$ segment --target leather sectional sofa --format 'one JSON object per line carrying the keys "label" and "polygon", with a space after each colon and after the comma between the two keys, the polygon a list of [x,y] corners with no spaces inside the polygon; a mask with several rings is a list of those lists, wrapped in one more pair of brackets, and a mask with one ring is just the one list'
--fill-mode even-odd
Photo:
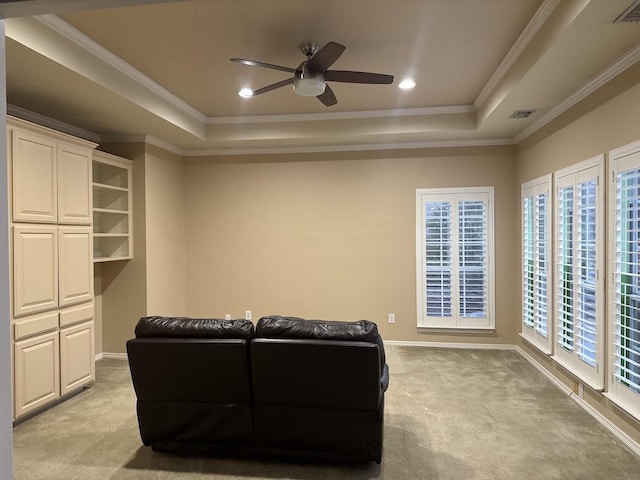
{"label": "leather sectional sofa", "polygon": [[135,338],[126,342],[130,368],[137,399],[137,413],[142,442],[156,451],[183,452],[250,452],[292,456],[381,462],[384,418],[384,396],[389,379],[383,344],[375,323],[367,321],[343,322],[308,320],[292,317],[271,316],[261,318],[256,326],[246,320],[199,319],[162,317],[144,317],[136,324]]}

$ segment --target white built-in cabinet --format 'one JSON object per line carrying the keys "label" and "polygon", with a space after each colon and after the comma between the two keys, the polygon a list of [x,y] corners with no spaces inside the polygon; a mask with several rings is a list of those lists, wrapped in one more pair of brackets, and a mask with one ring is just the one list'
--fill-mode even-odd
{"label": "white built-in cabinet", "polygon": [[94,262],[101,262],[132,259],[133,255],[132,225],[132,161],[95,150],[93,157],[93,254]]}
{"label": "white built-in cabinet", "polygon": [[94,311],[93,270],[92,154],[96,144],[10,117],[8,121],[9,184],[12,226],[11,245],[12,308],[14,417],[18,418],[78,389],[95,379]]}

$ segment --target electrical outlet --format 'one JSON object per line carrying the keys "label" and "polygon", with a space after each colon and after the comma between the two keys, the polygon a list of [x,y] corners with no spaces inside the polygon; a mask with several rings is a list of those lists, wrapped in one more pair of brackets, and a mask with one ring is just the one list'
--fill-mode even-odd
{"label": "electrical outlet", "polygon": [[227,313],[226,315],[225,313],[225,320],[231,320],[231,314]]}
{"label": "electrical outlet", "polygon": [[247,320],[251,320],[252,318],[252,314],[251,310],[247,310],[246,312],[245,310],[245,319]]}
{"label": "electrical outlet", "polygon": [[388,316],[388,323],[393,324],[395,323],[395,314],[393,313],[389,313]]}
{"label": "electrical outlet", "polygon": [[578,396],[579,398],[583,398],[584,394],[584,389],[583,384],[579,382],[578,385]]}

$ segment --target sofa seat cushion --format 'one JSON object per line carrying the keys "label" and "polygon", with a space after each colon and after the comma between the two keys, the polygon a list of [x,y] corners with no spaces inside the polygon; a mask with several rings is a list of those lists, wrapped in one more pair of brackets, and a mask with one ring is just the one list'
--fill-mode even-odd
{"label": "sofa seat cushion", "polygon": [[229,320],[209,318],[166,317],[160,316],[148,316],[140,319],[135,329],[136,338],[155,337],[181,338],[244,339],[250,339],[254,333],[254,327],[252,322],[243,319]]}

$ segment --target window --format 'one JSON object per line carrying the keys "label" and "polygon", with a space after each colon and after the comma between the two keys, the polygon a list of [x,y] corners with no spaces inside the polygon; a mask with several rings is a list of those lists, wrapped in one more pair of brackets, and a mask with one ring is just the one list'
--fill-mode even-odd
{"label": "window", "polygon": [[417,281],[418,327],[482,329],[494,328],[493,299],[493,187],[476,187],[472,188],[433,189],[418,189],[416,193],[417,231]]}
{"label": "window", "polygon": [[604,186],[600,180],[604,166],[604,156],[599,156],[555,173],[556,196],[555,261],[555,360],[595,389],[603,389],[604,379],[603,357],[604,347],[604,287],[603,280],[599,274],[604,252],[602,204],[604,195]]}
{"label": "window", "polygon": [[640,220],[640,142],[616,150],[610,153],[612,173],[611,179],[613,184],[610,205],[611,220],[610,225],[610,263],[613,269],[609,286],[609,325],[610,363],[612,370],[609,382],[609,397],[640,419]]}
{"label": "window", "polygon": [[550,270],[550,241],[551,235],[550,206],[551,176],[547,175],[522,185],[522,332],[522,336],[545,353],[550,354],[552,350],[552,335],[549,329],[550,312],[548,302],[548,291],[551,277]]}

